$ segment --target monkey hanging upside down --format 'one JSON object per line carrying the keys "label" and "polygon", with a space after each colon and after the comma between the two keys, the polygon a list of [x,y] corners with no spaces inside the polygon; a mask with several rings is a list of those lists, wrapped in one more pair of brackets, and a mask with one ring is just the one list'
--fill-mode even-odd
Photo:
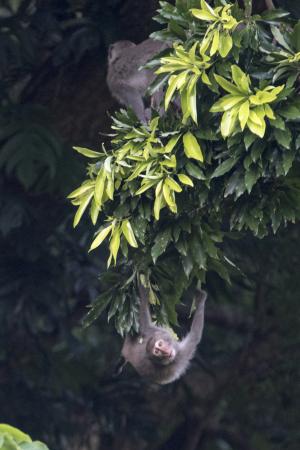
{"label": "monkey hanging upside down", "polygon": [[140,301],[140,309],[139,313],[140,329],[139,335],[133,337],[128,335],[125,340],[122,350],[122,355],[126,362],[130,362],[140,375],[151,382],[162,384],[166,384],[174,381],[184,374],[196,350],[197,346],[201,340],[204,326],[204,313],[205,303],[207,296],[206,292],[201,290],[196,290],[196,307],[190,331],[184,339],[180,341],[176,341],[166,329],[154,325],[152,321],[149,309],[148,291],[139,283]]}

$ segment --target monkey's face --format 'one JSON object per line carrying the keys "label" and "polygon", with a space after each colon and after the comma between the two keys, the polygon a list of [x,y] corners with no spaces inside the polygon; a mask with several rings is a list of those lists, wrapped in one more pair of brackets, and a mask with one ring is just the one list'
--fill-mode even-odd
{"label": "monkey's face", "polygon": [[166,365],[172,362],[174,359],[176,355],[176,351],[172,343],[162,338],[155,340],[151,349],[151,354],[152,358],[161,364]]}

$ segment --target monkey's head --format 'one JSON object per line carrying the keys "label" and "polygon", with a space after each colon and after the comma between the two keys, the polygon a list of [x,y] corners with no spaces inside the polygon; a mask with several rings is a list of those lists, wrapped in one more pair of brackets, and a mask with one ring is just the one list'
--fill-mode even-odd
{"label": "monkey's head", "polygon": [[158,334],[152,337],[148,342],[146,348],[149,355],[152,360],[162,365],[166,365],[171,363],[175,359],[177,351],[176,347],[175,342],[170,336],[166,335],[161,336]]}
{"label": "monkey's head", "polygon": [[109,64],[113,63],[114,61],[120,57],[125,49],[136,46],[136,44],[128,40],[121,40],[123,41],[118,41],[113,44],[110,45],[108,51],[108,60]]}

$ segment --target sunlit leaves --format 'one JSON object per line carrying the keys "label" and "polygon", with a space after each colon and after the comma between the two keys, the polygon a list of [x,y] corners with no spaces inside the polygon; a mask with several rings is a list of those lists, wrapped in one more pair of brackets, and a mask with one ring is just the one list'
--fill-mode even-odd
{"label": "sunlit leaves", "polygon": [[265,117],[271,119],[275,119],[274,113],[269,103],[274,102],[280,93],[284,89],[284,85],[276,87],[268,86],[263,89],[254,88],[254,93],[251,89],[251,80],[237,65],[232,65],[231,70],[233,83],[227,80],[222,76],[215,74],[215,78],[217,82],[223,89],[229,93],[214,103],[210,109],[211,113],[224,112],[221,122],[221,135],[225,138],[231,135],[236,131],[239,131],[239,127],[243,131],[246,125],[252,133],[262,138],[265,134],[266,126]]}
{"label": "sunlit leaves", "polygon": [[190,132],[188,132],[184,134],[183,139],[184,149],[185,153],[188,158],[192,158],[200,161],[203,162],[204,160],[203,154],[200,146],[197,140],[194,135]]}
{"label": "sunlit leaves", "polygon": [[31,437],[20,430],[16,428],[6,424],[0,424],[0,450],[48,450],[48,447],[43,443],[39,441],[32,441]]}
{"label": "sunlit leaves", "polygon": [[97,234],[90,247],[89,251],[93,250],[100,246],[106,238],[110,235],[109,241],[109,247],[110,253],[108,261],[108,267],[111,263],[113,258],[115,264],[116,264],[118,252],[119,252],[121,241],[123,235],[128,244],[132,247],[138,247],[138,245],[129,219],[125,219],[121,221],[116,220],[118,219],[113,219],[107,226],[103,227]]}
{"label": "sunlit leaves", "polygon": [[194,17],[202,21],[206,21],[210,23],[200,46],[200,53],[203,54],[209,52],[210,56],[215,55],[218,51],[222,58],[225,58],[229,53],[233,45],[233,40],[230,33],[236,28],[238,22],[231,14],[231,9],[232,5],[228,5],[221,7],[211,8],[209,4],[203,0],[200,1],[201,9],[192,8],[190,11]]}
{"label": "sunlit leaves", "polygon": [[197,116],[196,97],[197,93],[196,86],[199,79],[205,84],[210,85],[210,81],[206,73],[206,71],[211,65],[209,56],[199,54],[199,43],[197,40],[192,47],[187,51],[182,45],[174,44],[174,53],[170,56],[164,57],[160,59],[161,65],[156,72],[157,74],[170,73],[171,75],[168,80],[168,87],[165,96],[165,109],[167,110],[172,99],[176,91],[178,91],[181,99],[181,104],[183,115],[183,122],[185,123],[190,116],[197,124]]}

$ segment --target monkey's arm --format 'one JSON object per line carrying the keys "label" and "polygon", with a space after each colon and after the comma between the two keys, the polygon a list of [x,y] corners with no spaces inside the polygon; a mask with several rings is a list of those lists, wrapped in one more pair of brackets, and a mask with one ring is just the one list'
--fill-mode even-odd
{"label": "monkey's arm", "polygon": [[186,337],[185,337],[181,343],[181,347],[188,357],[192,357],[197,346],[201,340],[203,332],[204,324],[204,318],[205,302],[207,297],[207,293],[201,290],[197,290],[195,298],[196,298],[196,311],[195,311],[190,331]]}

